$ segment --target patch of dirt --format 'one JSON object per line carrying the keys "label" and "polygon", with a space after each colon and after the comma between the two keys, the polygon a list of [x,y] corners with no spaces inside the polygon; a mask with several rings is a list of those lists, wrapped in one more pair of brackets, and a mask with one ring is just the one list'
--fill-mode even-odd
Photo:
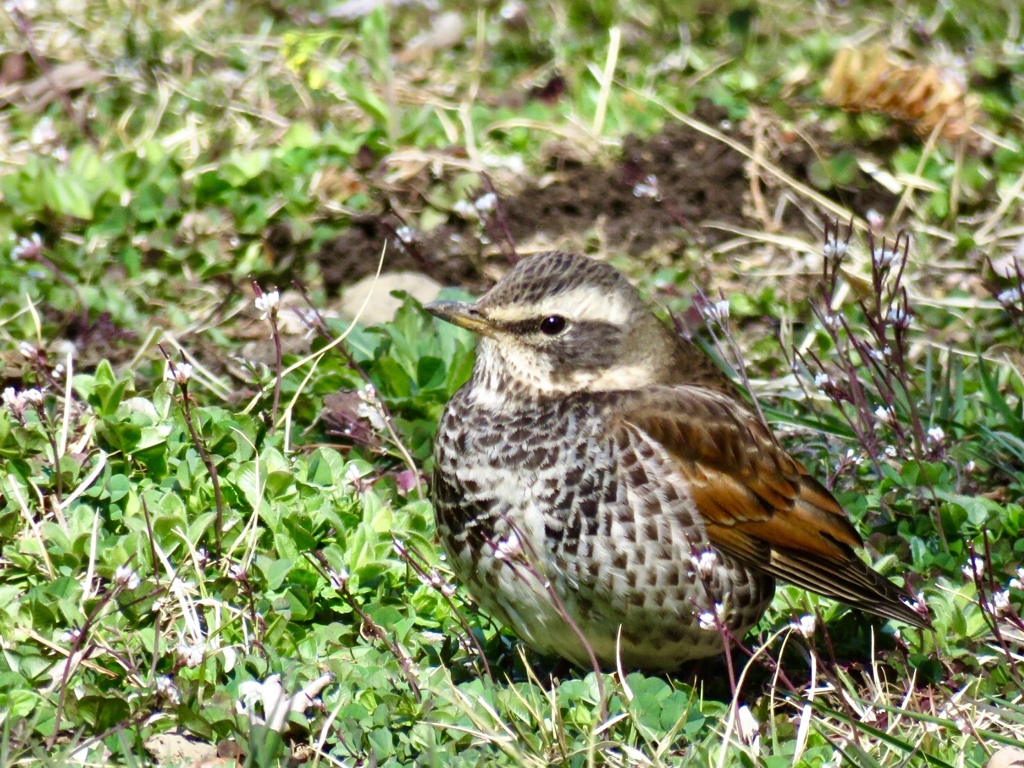
{"label": "patch of dirt", "polygon": [[[517,241],[524,241],[542,233],[552,240],[565,233],[586,231],[603,219],[603,231],[611,245],[637,255],[669,239],[685,244],[712,245],[728,235],[702,226],[708,219],[738,225],[744,221],[743,202],[749,186],[744,168],[745,159],[729,148],[679,123],[669,124],[662,133],[645,140],[627,137],[620,158],[612,167],[578,166],[565,169],[557,182],[541,187],[531,186],[505,204],[509,228]],[[705,103],[695,117],[717,127],[722,127],[724,113]]]}
{"label": "patch of dirt", "polygon": [[[661,133],[646,140],[628,136],[618,159],[609,166],[582,163],[571,158],[554,158],[552,171],[538,181],[528,180],[518,194],[501,199],[493,226],[486,228],[492,240],[500,242],[507,235],[517,244],[536,242],[555,244],[599,226],[609,246],[638,256],[657,246],[673,251],[688,247],[709,248],[734,235],[707,225],[710,221],[754,229],[764,226],[752,212],[746,158],[725,145],[685,125],[671,122]],[[420,270],[444,285],[460,285],[476,291],[487,287],[491,279],[476,225],[453,214],[444,225],[387,254],[386,270]],[[402,224],[396,215],[386,213],[354,220],[348,230],[324,243],[316,255],[328,293],[333,294],[375,271],[385,239],[393,241]],[[827,135],[813,136],[814,147],[798,137],[773,143],[773,159],[792,176],[807,183],[812,163],[846,149],[831,144]],[[862,174],[853,185],[827,193],[862,216],[871,207],[884,213],[895,206],[895,197]],[[425,204],[417,189],[429,187],[422,178],[409,182],[403,190],[373,187],[372,173],[367,179],[371,195],[380,197],[383,211],[395,202],[413,213]],[[753,142],[740,126],[727,123],[724,111],[704,101],[693,116],[748,146]],[[762,189],[768,209],[772,211],[782,186],[762,172]],[[804,229],[803,215],[791,205],[782,219],[786,229]]]}
{"label": "patch of dirt", "polygon": [[400,248],[391,247],[402,225],[396,216],[386,214],[379,217],[369,217],[353,220],[351,227],[340,235],[325,242],[315,255],[327,293],[333,296],[362,279],[376,273],[385,240],[389,243],[384,269],[389,272],[408,271],[422,272],[443,285],[457,285],[480,289],[486,285],[481,265],[481,246],[476,238],[467,233],[468,227],[457,220],[439,227],[426,234],[418,233],[414,241]]}

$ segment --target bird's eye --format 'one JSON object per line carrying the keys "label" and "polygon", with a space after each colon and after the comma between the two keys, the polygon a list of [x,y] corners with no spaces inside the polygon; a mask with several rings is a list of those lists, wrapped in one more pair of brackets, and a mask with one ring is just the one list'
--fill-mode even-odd
{"label": "bird's eye", "polygon": [[545,334],[551,336],[557,335],[565,329],[567,322],[565,318],[557,315],[546,317],[540,324],[540,330]]}

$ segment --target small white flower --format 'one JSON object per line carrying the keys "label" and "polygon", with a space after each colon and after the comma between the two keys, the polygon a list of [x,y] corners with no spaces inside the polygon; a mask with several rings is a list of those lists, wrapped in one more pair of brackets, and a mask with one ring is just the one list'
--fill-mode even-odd
{"label": "small white flower", "polygon": [[134,590],[140,585],[141,581],[138,575],[133,569],[126,565],[122,565],[117,567],[112,579],[113,583],[116,587],[125,588],[129,590]]}
{"label": "small white flower", "polygon": [[336,589],[340,589],[344,587],[351,578],[349,571],[343,567],[330,572],[330,576],[332,584]]}
{"label": "small white flower", "polygon": [[520,540],[516,532],[512,531],[507,537],[498,541],[494,554],[494,558],[498,560],[509,560],[519,556],[522,551]]}
{"label": "small white flower", "polygon": [[36,124],[31,132],[29,140],[32,145],[37,148],[54,143],[58,137],[52,118],[48,117],[42,117]]}
{"label": "small white flower", "polygon": [[970,733],[970,729],[966,720],[962,717],[958,717],[954,719],[954,723],[957,728],[959,732],[966,735]]}
{"label": "small white flower", "polygon": [[708,321],[723,325],[728,321],[730,314],[730,308],[728,300],[723,299],[713,303],[708,303],[705,307],[705,315]]}
{"label": "small white flower", "polygon": [[823,317],[823,324],[826,328],[835,330],[841,327],[841,321],[837,315],[830,313]]}
{"label": "small white flower", "polygon": [[865,214],[865,218],[870,228],[877,231],[881,230],[884,225],[884,217],[877,211],[873,209],[869,209]]}
{"label": "small white flower", "polygon": [[30,359],[36,358],[38,356],[39,352],[35,346],[28,342],[20,342],[18,346],[19,353],[24,357]]}
{"label": "small white flower", "polygon": [[793,628],[806,639],[812,639],[816,630],[816,617],[813,615],[804,615],[797,621],[792,623]]}
{"label": "small white flower", "polygon": [[889,312],[887,320],[890,324],[897,328],[906,329],[911,325],[914,316],[901,307],[893,307]]}
{"label": "small white flower", "polygon": [[260,295],[255,298],[255,308],[261,312],[259,320],[266,320],[270,315],[275,315],[280,305],[280,295],[279,291],[275,290],[274,291],[266,292]]}
{"label": "small white flower", "polygon": [[452,211],[464,219],[478,219],[476,207],[468,201],[463,199],[456,202],[452,207]]}
{"label": "small white flower", "polygon": [[82,636],[82,629],[74,627],[63,632],[60,637],[62,642],[70,645],[80,640]]}
{"label": "small white flower", "polygon": [[711,577],[717,564],[717,556],[715,552],[709,550],[703,552],[698,556],[691,558],[698,573],[705,579]]}
{"label": "small white flower", "polygon": [[20,396],[26,403],[34,405],[40,405],[43,401],[43,392],[37,388],[30,388],[22,392]]}
{"label": "small white flower", "polygon": [[899,261],[901,257],[900,253],[891,249],[876,249],[873,255],[876,265],[880,268],[884,268],[889,267]]}
{"label": "small white flower", "polygon": [[295,316],[305,329],[304,339],[309,339],[315,334],[322,323],[319,313],[314,309],[296,308],[292,310]]}
{"label": "small white flower", "polygon": [[181,693],[170,676],[161,676],[156,679],[155,688],[156,695],[160,698],[165,700],[172,706],[178,706],[181,702]]}
{"label": "small white flower", "polygon": [[1011,608],[1008,589],[1002,591],[996,592],[992,595],[992,599],[987,606],[989,611],[997,618],[1001,618],[1011,613]]}
{"label": "small white flower", "polygon": [[1018,567],[1016,571],[1016,577],[1010,579],[1008,586],[1013,589],[1020,590],[1024,590],[1024,567]]}
{"label": "small white flower", "polygon": [[415,231],[411,226],[403,225],[396,229],[396,235],[401,243],[407,244],[412,242],[415,237]]}
{"label": "small white flower", "polygon": [[638,198],[644,197],[654,199],[659,198],[659,187],[657,177],[653,174],[648,174],[642,181],[637,183],[633,189],[634,196]]}
{"label": "small white flower", "polygon": [[175,364],[168,362],[165,368],[164,379],[183,386],[189,382],[193,373],[193,365],[186,363],[179,363]]}
{"label": "small white flower", "polygon": [[189,668],[193,669],[201,665],[204,659],[205,653],[205,649],[204,644],[194,644],[180,643],[176,649],[176,654],[180,663],[184,664]]}
{"label": "small white flower", "polygon": [[171,597],[163,596],[155,599],[152,606],[152,612],[155,614],[160,614],[165,612],[172,604],[176,605],[176,603]]}
{"label": "small white flower", "polygon": [[847,450],[846,456],[846,460],[852,462],[855,466],[859,466],[863,464],[864,460],[864,456],[860,452],[855,450],[851,448]]}
{"label": "small white flower", "polygon": [[38,388],[30,388],[19,393],[12,387],[8,387],[4,389],[2,396],[2,401],[18,419],[21,419],[29,405],[40,405],[43,400],[43,394]]}
{"label": "small white flower", "polygon": [[897,458],[898,454],[898,451],[896,447],[892,445],[887,445],[884,450],[885,455],[890,458]]}
{"label": "small white flower", "polygon": [[1021,301],[1022,295],[1021,288],[1019,286],[1002,291],[996,296],[999,303],[1005,306],[1017,305]]}
{"label": "small white flower", "polygon": [[929,440],[934,443],[940,443],[944,441],[945,437],[945,432],[940,426],[936,426],[927,430],[927,435]]}
{"label": "small white flower", "polygon": [[34,256],[42,249],[42,240],[39,233],[34,233],[29,237],[20,239],[9,254],[12,261],[17,261],[24,258],[30,254]]}
{"label": "small white flower", "polygon": [[438,591],[442,591],[445,585],[445,581],[436,569],[432,569],[426,572],[417,573],[417,578],[421,583]]}
{"label": "small white flower", "polygon": [[497,196],[492,192],[488,192],[476,200],[473,205],[474,205],[475,210],[482,214],[492,211],[497,207]]}
{"label": "small white flower", "polygon": [[720,603],[715,603],[713,611],[705,611],[699,614],[698,619],[698,623],[701,629],[706,630],[717,630],[724,620],[724,606]]}
{"label": "small white flower", "polygon": [[879,423],[886,424],[892,423],[894,415],[891,409],[885,406],[879,406],[874,412],[874,416]]}
{"label": "small white flower", "polygon": [[232,564],[227,573],[228,578],[235,581],[245,581],[247,578],[247,574],[245,569],[241,564]]}
{"label": "small white flower", "polygon": [[823,247],[823,254],[826,260],[830,260],[834,258],[842,258],[848,252],[848,243],[844,241],[839,241],[836,237],[832,237],[826,241]]}
{"label": "small white flower", "polygon": [[981,558],[977,557],[972,557],[961,569],[965,578],[972,580],[980,579],[984,578],[986,571],[985,561]]}
{"label": "small white flower", "polygon": [[827,373],[819,372],[814,376],[814,383],[817,388],[824,389],[833,385],[832,379]]}

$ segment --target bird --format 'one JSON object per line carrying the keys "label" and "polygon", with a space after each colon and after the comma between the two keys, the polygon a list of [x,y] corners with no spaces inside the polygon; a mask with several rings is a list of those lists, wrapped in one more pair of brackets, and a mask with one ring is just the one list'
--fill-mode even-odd
{"label": "bird", "polygon": [[559,656],[579,666],[663,671],[724,652],[729,637],[742,638],[768,609],[778,579],[865,611],[924,629],[931,627],[926,610],[857,555],[864,541],[833,494],[790,455],[726,373],[705,352],[661,322],[624,275],[608,263],[577,254],[551,250],[521,259],[476,302],[437,301],[424,306],[429,313],[479,336],[471,377],[445,405],[434,441],[432,491],[438,537],[453,572],[482,608],[542,655]]}

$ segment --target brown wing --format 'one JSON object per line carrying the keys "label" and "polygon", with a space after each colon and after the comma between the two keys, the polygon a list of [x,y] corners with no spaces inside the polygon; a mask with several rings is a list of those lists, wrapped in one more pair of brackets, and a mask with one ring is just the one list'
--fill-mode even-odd
{"label": "brown wing", "polygon": [[711,542],[722,551],[783,580],[866,611],[926,628],[931,625],[901,600],[901,590],[861,561],[855,550],[864,543],[835,498],[780,446],[772,434],[746,406],[727,394],[698,387],[678,386],[649,390],[622,414],[620,426],[644,431],[663,446],[677,460],[679,471],[687,480]]}

